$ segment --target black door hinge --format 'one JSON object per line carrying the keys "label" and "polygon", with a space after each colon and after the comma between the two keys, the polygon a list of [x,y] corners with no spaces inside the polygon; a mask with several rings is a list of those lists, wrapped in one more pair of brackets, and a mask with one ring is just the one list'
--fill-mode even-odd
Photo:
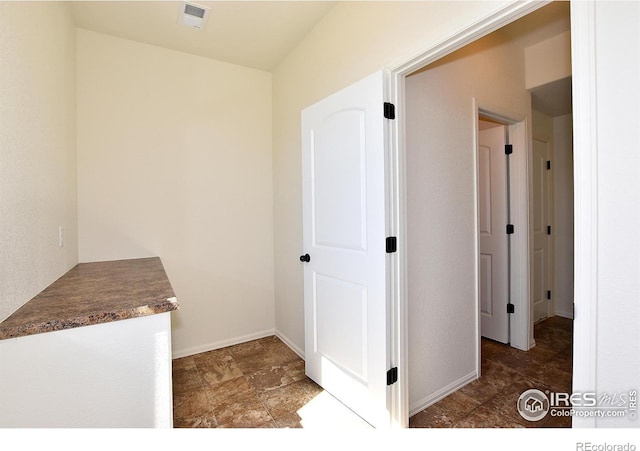
{"label": "black door hinge", "polygon": [[551,161],[548,160],[546,163],[546,167],[548,171],[549,170],[551,169]]}
{"label": "black door hinge", "polygon": [[547,299],[550,300],[551,298],[551,290],[547,290]]}
{"label": "black door hinge", "polygon": [[387,119],[391,119],[391,120],[395,119],[395,105],[391,103],[385,101],[384,106],[384,117]]}
{"label": "black door hinge", "polygon": [[387,371],[387,385],[391,385],[397,382],[398,378],[398,371],[397,367],[394,367]]}
{"label": "black door hinge", "polygon": [[507,313],[510,314],[515,313],[515,308],[514,304],[510,303],[508,303],[507,306]]}
{"label": "black door hinge", "polygon": [[393,236],[391,237],[387,237],[386,240],[386,253],[393,253],[397,251],[397,238]]}
{"label": "black door hinge", "polygon": [[511,144],[506,144],[505,147],[505,154],[508,155],[512,154],[513,152],[513,145]]}
{"label": "black door hinge", "polygon": [[515,228],[513,224],[507,224],[506,229],[506,233],[509,234],[514,234],[515,230]]}
{"label": "black door hinge", "polygon": [[547,226],[547,235],[551,235],[551,226]]}

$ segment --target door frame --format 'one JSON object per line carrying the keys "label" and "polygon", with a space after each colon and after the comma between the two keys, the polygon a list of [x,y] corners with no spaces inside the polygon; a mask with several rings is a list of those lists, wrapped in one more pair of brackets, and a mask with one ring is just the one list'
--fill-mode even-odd
{"label": "door frame", "polygon": [[[574,345],[573,387],[576,392],[595,388],[596,363],[595,358],[596,335],[589,332],[597,330],[596,306],[597,302],[596,266],[597,260],[597,169],[595,53],[595,6],[593,2],[571,1],[571,19],[573,83],[574,147],[577,151],[574,156],[575,236],[575,263],[574,284],[576,307],[580,313],[574,317]],[[391,355],[398,367],[398,383],[391,386],[391,415],[394,426],[409,427],[408,339],[407,245],[406,241],[407,225],[406,182],[405,79],[409,74],[546,5],[550,1],[515,1],[499,8],[492,14],[389,69],[389,100],[396,105],[396,119],[391,127],[387,173],[389,177],[388,196],[389,225],[398,232],[398,257],[388,272],[390,312]],[[595,419],[574,419],[573,427],[595,427]],[[530,224],[522,222],[528,230]],[[528,185],[525,192],[528,197]],[[528,253],[524,258],[528,261]]]}
{"label": "door frame", "polygon": [[[532,345],[533,330],[531,326],[530,285],[530,235],[529,231],[530,203],[529,169],[530,165],[530,151],[527,138],[530,125],[527,118],[516,113],[503,110],[494,106],[479,105],[474,97],[474,135],[476,146],[474,154],[474,164],[476,177],[475,222],[476,250],[476,274],[479,273],[480,246],[479,239],[479,203],[477,186],[478,170],[478,116],[488,117],[507,126],[509,139],[507,144],[513,144],[513,152],[509,158],[509,201],[510,220],[515,226],[516,233],[511,235],[510,242],[509,268],[511,277],[509,294],[511,302],[514,306],[514,312],[508,316],[510,345],[521,350],[529,350]],[[477,373],[480,378],[481,362],[480,348],[481,326],[479,276],[476,289],[478,330],[477,337]]]}

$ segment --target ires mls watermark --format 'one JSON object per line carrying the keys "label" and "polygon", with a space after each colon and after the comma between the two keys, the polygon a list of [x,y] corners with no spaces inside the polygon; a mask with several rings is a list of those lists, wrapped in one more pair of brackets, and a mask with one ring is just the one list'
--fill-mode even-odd
{"label": "ires mls watermark", "polygon": [[624,392],[604,393],[598,394],[594,392],[575,393],[552,392],[548,390],[529,389],[522,393],[518,399],[517,404],[518,411],[523,418],[531,422],[539,421],[548,416],[595,417],[599,418],[614,417],[626,417],[633,422],[637,417],[637,390],[631,390]]}

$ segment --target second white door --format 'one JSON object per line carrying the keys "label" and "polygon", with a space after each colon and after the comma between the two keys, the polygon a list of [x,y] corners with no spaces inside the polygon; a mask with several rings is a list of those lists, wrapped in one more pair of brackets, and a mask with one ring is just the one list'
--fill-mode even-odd
{"label": "second white door", "polygon": [[480,282],[480,298],[481,336],[504,343],[509,343],[509,326],[507,309],[508,299],[508,236],[506,230],[508,220],[507,207],[507,167],[505,151],[505,125],[487,123],[480,121],[478,157],[480,260],[479,274]]}

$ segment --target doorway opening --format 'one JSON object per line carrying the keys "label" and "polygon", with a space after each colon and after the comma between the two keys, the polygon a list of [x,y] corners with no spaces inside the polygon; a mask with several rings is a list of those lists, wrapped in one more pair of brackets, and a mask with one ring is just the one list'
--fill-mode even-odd
{"label": "doorway opening", "polygon": [[[497,112],[509,121],[497,121],[510,139],[520,140],[522,151],[514,153],[509,163],[513,176],[508,183],[512,187],[506,224],[515,226],[515,233],[510,236],[510,260],[506,266],[510,274],[507,291],[515,310],[509,314],[507,337],[496,341],[510,342],[513,356],[534,347],[533,353],[551,357],[552,349],[541,352],[534,339],[537,334],[546,337],[572,334],[541,327],[545,320],[566,312],[558,312],[552,299],[546,298],[555,291],[554,265],[541,258],[551,258],[554,254],[552,246],[542,250],[534,245],[534,219],[545,223],[541,230],[554,230],[555,224],[546,224],[554,215],[548,214],[543,220],[538,215],[540,207],[531,200],[535,196],[533,142],[540,114],[531,112],[532,92],[523,86],[525,41],[531,46],[568,31],[568,4],[552,4],[530,14],[520,21],[441,57],[432,55],[427,64],[406,74],[398,91],[404,104],[405,128],[403,164],[405,168],[406,287],[408,332],[407,343],[409,415],[420,412],[463,387],[472,385],[487,369],[483,361],[482,331],[483,293],[482,276],[488,272],[488,259],[482,260],[481,244],[482,214],[479,198],[482,194],[479,169],[483,158],[476,152],[480,112]],[[563,11],[559,20],[567,27],[561,30],[549,22],[533,26],[524,22],[550,18],[549,8]],[[542,285],[534,275],[543,271],[551,272]],[[572,343],[563,341],[557,351],[567,353]],[[527,37],[517,36],[517,25],[524,27]],[[541,208],[549,210],[554,203],[547,199]],[[570,376],[573,368],[558,368]],[[534,304],[533,299],[537,296],[542,303]],[[548,160],[540,160],[546,170]],[[571,286],[574,280],[565,280]]]}

